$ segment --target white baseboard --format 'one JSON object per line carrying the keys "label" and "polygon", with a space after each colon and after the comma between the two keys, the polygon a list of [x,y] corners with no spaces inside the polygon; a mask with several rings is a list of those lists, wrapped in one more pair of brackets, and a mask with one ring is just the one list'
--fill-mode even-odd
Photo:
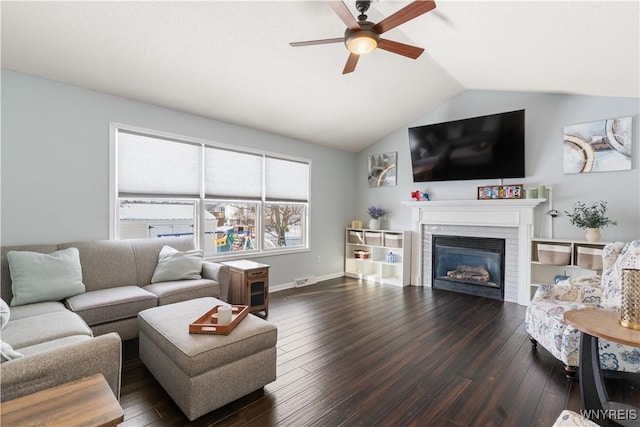
{"label": "white baseboard", "polygon": [[[270,284],[269,287],[269,292],[271,293],[289,289],[295,288],[295,284],[292,280],[292,282],[274,285]],[[326,280],[342,277],[344,276],[344,272],[339,272],[331,274],[320,276],[316,276],[317,282],[320,282]]]}

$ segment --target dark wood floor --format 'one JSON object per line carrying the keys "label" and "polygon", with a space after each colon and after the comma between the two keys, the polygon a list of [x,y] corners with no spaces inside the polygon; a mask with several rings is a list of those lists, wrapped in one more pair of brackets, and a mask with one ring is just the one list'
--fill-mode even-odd
{"label": "dark wood floor", "polygon": [[[564,408],[580,411],[579,385],[565,380],[562,364],[543,349],[532,351],[524,329],[524,306],[427,288],[374,285],[341,278],[306,287],[271,294],[268,320],[278,326],[277,380],[264,388],[208,414],[190,423],[137,358],[137,340],[125,342],[121,400],[127,426],[305,426],[402,426],[550,426]],[[639,405],[640,391],[626,380],[608,380],[611,398]]]}

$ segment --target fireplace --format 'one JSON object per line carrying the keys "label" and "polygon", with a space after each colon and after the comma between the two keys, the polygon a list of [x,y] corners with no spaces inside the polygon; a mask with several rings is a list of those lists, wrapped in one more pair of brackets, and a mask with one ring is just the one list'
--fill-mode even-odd
{"label": "fireplace", "polygon": [[[521,305],[528,305],[531,298],[531,240],[534,234],[534,208],[546,199],[514,199],[512,200],[446,200],[424,201],[405,201],[401,203],[411,208],[412,232],[416,234],[412,239],[411,284],[417,286],[432,286],[432,235],[448,235],[495,238],[505,239],[504,301],[517,303]],[[553,235],[550,222],[549,236]]]}
{"label": "fireplace", "polygon": [[504,300],[505,266],[505,239],[495,238],[440,235],[432,235],[432,286],[437,289],[442,289],[500,300]]}

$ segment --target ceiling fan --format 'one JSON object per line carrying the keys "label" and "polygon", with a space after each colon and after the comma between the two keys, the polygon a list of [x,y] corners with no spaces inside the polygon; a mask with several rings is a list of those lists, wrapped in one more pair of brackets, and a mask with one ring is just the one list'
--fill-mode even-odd
{"label": "ceiling fan", "polygon": [[343,42],[350,53],[342,73],[346,74],[354,71],[360,55],[368,53],[378,48],[414,59],[419,57],[425,49],[381,38],[380,35],[435,8],[437,4],[432,0],[416,0],[376,24],[368,21],[366,13],[370,6],[370,0],[356,0],[356,8],[360,13],[357,20],[353,17],[344,1],[324,0],[347,26],[344,37],[297,42],[289,43],[293,47],[338,43]]}

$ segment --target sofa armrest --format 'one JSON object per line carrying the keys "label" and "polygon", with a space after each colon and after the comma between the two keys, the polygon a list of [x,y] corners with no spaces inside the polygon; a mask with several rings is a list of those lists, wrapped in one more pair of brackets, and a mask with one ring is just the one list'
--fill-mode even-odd
{"label": "sofa armrest", "polygon": [[223,301],[228,302],[229,298],[230,267],[225,265],[213,262],[203,261],[202,277],[204,278],[213,280],[217,281],[220,285],[220,297]]}
{"label": "sofa armrest", "polygon": [[91,339],[5,362],[0,365],[1,396],[0,401],[7,401],[99,373],[103,374],[115,396],[119,399],[121,383],[121,376],[122,354],[120,336],[116,333],[109,333]]}

